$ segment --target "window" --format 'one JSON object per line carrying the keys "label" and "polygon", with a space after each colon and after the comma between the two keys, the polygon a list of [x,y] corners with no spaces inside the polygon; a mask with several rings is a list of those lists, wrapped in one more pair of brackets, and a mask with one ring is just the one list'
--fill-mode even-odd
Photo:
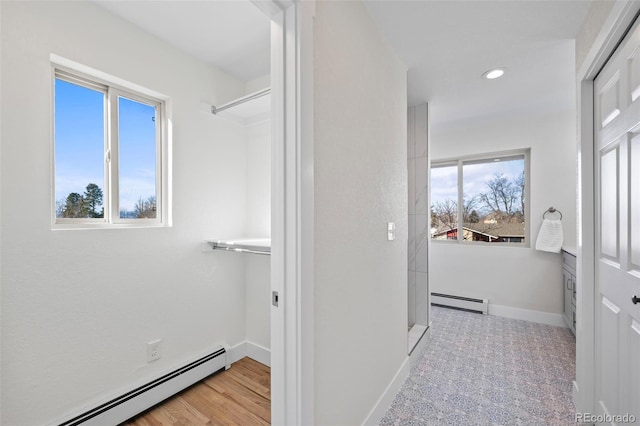
{"label": "window", "polygon": [[431,186],[431,237],[435,240],[448,240],[526,245],[528,230],[526,220],[527,216],[528,172],[528,150],[516,153],[496,154],[462,159],[432,162],[430,178]]}
{"label": "window", "polygon": [[166,134],[165,105],[162,100],[60,69],[55,69],[54,91],[54,170],[55,224],[85,227],[158,225],[166,224]]}

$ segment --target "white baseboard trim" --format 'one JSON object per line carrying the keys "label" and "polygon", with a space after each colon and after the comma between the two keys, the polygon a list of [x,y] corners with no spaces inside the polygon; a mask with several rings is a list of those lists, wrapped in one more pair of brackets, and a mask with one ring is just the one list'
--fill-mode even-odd
{"label": "white baseboard trim", "polygon": [[410,368],[412,368],[419,360],[422,353],[425,349],[431,336],[431,326],[425,331],[423,335],[419,341],[415,346],[412,351],[409,357],[410,363]]}
{"label": "white baseboard trim", "polygon": [[247,352],[246,345],[246,341],[243,341],[231,347],[230,346],[228,360],[232,364],[238,361],[246,356]]}
{"label": "white baseboard trim", "polygon": [[515,319],[562,327],[567,328],[562,314],[555,314],[546,312],[530,310],[498,305],[494,305],[490,303],[489,306],[489,314],[492,315]]}
{"label": "white baseboard trim", "polygon": [[407,357],[402,364],[392,380],[376,403],[371,411],[363,423],[363,425],[378,425],[391,405],[396,395],[409,374],[411,368],[410,357]]}
{"label": "white baseboard trim", "polygon": [[393,378],[381,396],[376,403],[363,423],[363,425],[369,426],[378,425],[390,407],[394,399],[409,375],[411,369],[417,362],[426,346],[430,336],[431,328],[429,327],[425,332],[420,340],[413,349],[410,355],[406,358]]}
{"label": "white baseboard trim", "polygon": [[246,356],[252,359],[265,365],[270,367],[271,356],[270,355],[270,349],[268,349],[252,342],[246,341],[246,347],[247,351]]}
{"label": "white baseboard trim", "polygon": [[229,350],[229,359],[232,364],[243,358],[248,357],[265,365],[270,367],[270,350],[264,347],[249,341],[244,341],[233,346]]}
{"label": "white baseboard trim", "polygon": [[81,408],[70,412],[63,417],[56,420],[52,425],[80,425],[93,426],[119,424],[207,377],[217,371],[229,368],[229,347],[225,344],[214,346],[197,356],[190,358],[171,367],[123,388],[90,401]]}

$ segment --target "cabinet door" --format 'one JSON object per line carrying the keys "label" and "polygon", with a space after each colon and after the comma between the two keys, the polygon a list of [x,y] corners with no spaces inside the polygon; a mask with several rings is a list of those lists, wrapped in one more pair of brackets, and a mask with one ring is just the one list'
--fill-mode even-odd
{"label": "cabinet door", "polygon": [[564,307],[563,309],[566,325],[571,328],[573,323],[572,305],[573,295],[572,275],[570,272],[563,268],[562,272],[563,276],[563,295]]}

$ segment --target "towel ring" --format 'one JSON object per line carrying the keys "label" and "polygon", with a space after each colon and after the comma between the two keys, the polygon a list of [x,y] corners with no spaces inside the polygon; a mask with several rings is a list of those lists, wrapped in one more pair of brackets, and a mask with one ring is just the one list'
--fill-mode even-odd
{"label": "towel ring", "polygon": [[543,214],[543,219],[545,219],[547,213],[558,213],[560,216],[560,220],[562,220],[563,216],[561,212],[553,207],[548,208]]}

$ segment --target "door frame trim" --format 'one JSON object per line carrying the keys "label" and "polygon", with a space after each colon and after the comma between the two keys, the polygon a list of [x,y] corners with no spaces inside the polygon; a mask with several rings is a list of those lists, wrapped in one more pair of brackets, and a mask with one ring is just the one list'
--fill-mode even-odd
{"label": "door frame trim", "polygon": [[576,379],[573,390],[574,401],[577,413],[594,413],[597,406],[595,388],[597,372],[595,363],[596,299],[595,263],[596,259],[595,252],[596,209],[595,192],[596,188],[594,154],[594,99],[593,92],[594,80],[624,36],[640,11],[640,2],[632,0],[617,0],[591,47],[577,75],[577,162],[578,166],[577,195],[577,225],[578,229],[577,250],[577,286],[576,315],[579,320],[576,326]]}
{"label": "door frame trim", "polygon": [[315,14],[315,0],[250,0],[271,19],[271,89],[272,107],[271,192],[271,290],[278,293],[278,304],[271,306],[271,423],[279,425],[313,424],[313,348],[314,208],[313,81],[313,18]]}

